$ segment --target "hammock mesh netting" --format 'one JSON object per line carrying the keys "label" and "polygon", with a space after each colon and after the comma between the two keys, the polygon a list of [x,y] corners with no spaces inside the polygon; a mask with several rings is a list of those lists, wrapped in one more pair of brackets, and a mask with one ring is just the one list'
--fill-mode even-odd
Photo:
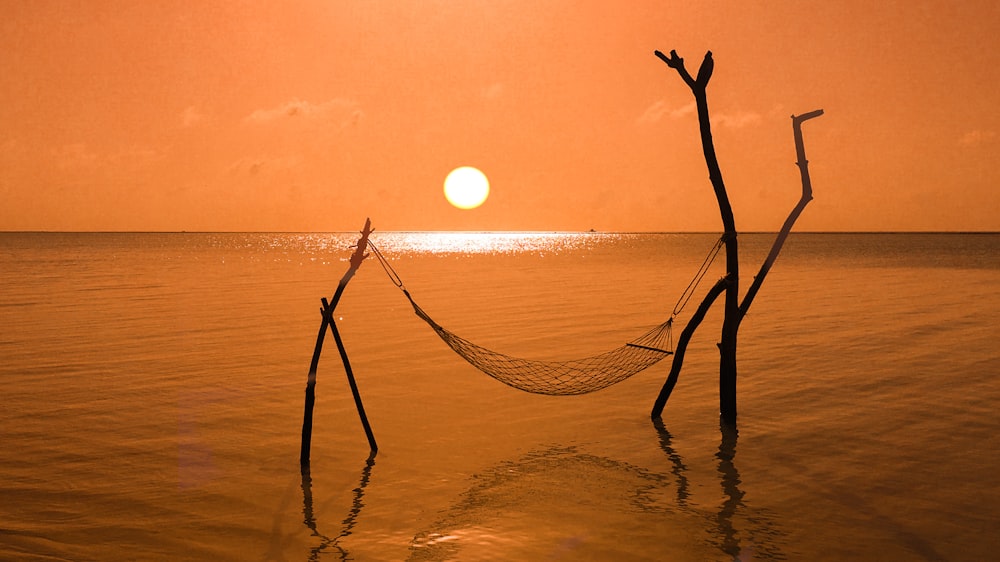
{"label": "hammock mesh netting", "polygon": [[685,306],[723,245],[725,237],[721,237],[713,246],[696,274],[677,302],[669,319],[634,340],[608,352],[580,359],[557,361],[542,361],[519,358],[489,350],[451,332],[434,321],[413,299],[399,276],[375,245],[368,243],[392,282],[404,293],[418,317],[425,321],[450,348],[472,365],[489,376],[511,387],[531,393],[550,395],[574,395],[590,393],[618,383],[648,368],[672,354],[671,328],[673,320]]}
{"label": "hammock mesh netting", "polygon": [[445,329],[428,316],[412,299],[404,288],[404,293],[410,301],[417,315],[426,322],[449,347],[473,366],[496,380],[514,388],[531,393],[550,395],[577,395],[597,391],[622,381],[650,367],[671,354],[666,348],[670,343],[671,319],[655,327],[631,342],[610,351],[586,358],[560,361],[541,361],[519,358],[496,352],[473,343]]}

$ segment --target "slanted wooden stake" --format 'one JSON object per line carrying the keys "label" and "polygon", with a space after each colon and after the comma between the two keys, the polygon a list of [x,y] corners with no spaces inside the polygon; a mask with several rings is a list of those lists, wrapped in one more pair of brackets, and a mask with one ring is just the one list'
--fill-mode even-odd
{"label": "slanted wooden stake", "polygon": [[377,445],[369,423],[367,419],[345,348],[336,327],[333,314],[346,286],[368,254],[365,253],[371,231],[370,219],[366,219],[357,247],[350,259],[350,266],[340,281],[332,300],[328,302],[326,298],[321,299],[322,305],[321,312],[322,318],[310,366],[305,394],[305,403],[300,456],[301,467],[308,467],[310,459],[312,424],[312,417],[315,399],[316,374],[324,340],[328,328],[332,330],[341,356],[362,424],[365,430],[373,456],[377,451]]}

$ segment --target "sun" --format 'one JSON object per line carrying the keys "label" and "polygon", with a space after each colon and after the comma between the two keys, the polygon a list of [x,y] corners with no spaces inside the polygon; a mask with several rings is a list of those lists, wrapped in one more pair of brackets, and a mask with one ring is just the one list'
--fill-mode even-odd
{"label": "sun", "polygon": [[483,204],[489,195],[489,182],[485,174],[476,168],[468,166],[455,168],[449,173],[444,182],[444,193],[447,200],[454,206],[460,209],[473,209]]}

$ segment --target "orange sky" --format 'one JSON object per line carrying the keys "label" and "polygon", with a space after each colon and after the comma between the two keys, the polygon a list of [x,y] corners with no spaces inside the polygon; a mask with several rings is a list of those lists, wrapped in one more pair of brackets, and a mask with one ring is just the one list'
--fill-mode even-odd
{"label": "orange sky", "polygon": [[[676,49],[693,73],[708,48],[717,62],[708,93],[716,145],[740,230],[776,230],[800,194],[789,115],[822,108],[827,114],[803,126],[816,197],[797,224],[797,230],[1000,230],[1000,39],[1000,3],[909,0],[816,2],[780,0],[738,2],[455,0],[314,0],[284,3],[95,1],[87,2],[5,1],[0,32],[0,230],[194,230],[317,231],[356,230],[369,215],[378,230],[497,230],[718,231],[721,225],[701,153],[691,94],[678,76],[651,53]],[[443,200],[442,183],[449,170],[462,164],[482,168],[492,182],[490,199],[479,209],[459,211]]]}

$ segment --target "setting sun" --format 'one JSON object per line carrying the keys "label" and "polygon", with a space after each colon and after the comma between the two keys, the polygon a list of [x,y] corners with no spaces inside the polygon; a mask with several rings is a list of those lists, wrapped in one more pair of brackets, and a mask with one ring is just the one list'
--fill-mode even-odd
{"label": "setting sun", "polygon": [[454,206],[460,209],[472,209],[481,205],[487,198],[489,194],[489,182],[484,173],[474,167],[464,166],[455,169],[449,173],[444,182],[444,194],[448,201]]}

